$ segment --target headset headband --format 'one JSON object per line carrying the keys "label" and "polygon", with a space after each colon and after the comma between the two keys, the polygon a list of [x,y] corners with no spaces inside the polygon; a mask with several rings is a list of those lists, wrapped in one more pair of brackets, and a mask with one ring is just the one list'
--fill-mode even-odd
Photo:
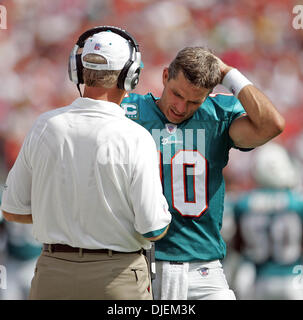
{"label": "headset headband", "polygon": [[139,52],[139,46],[135,39],[126,31],[117,27],[109,26],[98,26],[100,27],[95,27],[84,32],[79,38],[76,44],[80,47],[78,48],[83,48],[85,43],[86,39],[97,33],[104,31],[111,31],[118,34],[122,37],[132,42],[133,45],[136,51]]}

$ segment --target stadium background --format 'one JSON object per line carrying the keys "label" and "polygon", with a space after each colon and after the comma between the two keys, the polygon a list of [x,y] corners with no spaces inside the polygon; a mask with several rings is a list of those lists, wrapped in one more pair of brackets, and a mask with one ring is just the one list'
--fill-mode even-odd
{"label": "stadium background", "polygon": [[[275,141],[286,147],[300,168],[303,162],[303,89],[302,85],[303,73],[303,29],[296,30],[292,25],[294,17],[293,8],[301,1],[281,0],[203,0],[173,0],[169,1],[151,0],[50,0],[8,0],[0,2],[7,10],[7,28],[0,31],[0,185],[4,184],[8,171],[14,162],[25,135],[39,114],[53,108],[68,104],[78,96],[77,88],[69,81],[67,74],[67,62],[70,51],[78,37],[86,29],[99,25],[114,25],[128,30],[139,42],[144,65],[139,84],[135,91],[143,94],[150,91],[159,96],[162,88],[162,70],[176,54],[178,50],[186,46],[201,45],[211,48],[226,63],[238,68],[258,87],[265,92],[286,119],[286,129]],[[23,299],[26,291],[24,281],[32,271],[32,264],[23,266],[24,260],[11,256],[7,244],[14,235],[21,237],[22,230],[7,233],[6,224],[2,221],[0,232],[0,265],[4,265],[8,271],[7,290],[0,289],[0,299]],[[254,182],[250,174],[252,154],[231,151],[229,164],[225,171],[227,183],[227,191],[237,195],[254,187]],[[232,274],[237,265],[231,259],[227,268],[227,275]],[[227,222],[226,239],[230,238]],[[225,90],[222,86],[217,91]],[[300,184],[297,189],[303,190]]]}

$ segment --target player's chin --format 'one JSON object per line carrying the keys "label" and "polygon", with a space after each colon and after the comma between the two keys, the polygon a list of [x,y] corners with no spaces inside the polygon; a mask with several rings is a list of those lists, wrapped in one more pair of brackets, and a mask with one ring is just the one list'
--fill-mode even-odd
{"label": "player's chin", "polygon": [[179,124],[183,122],[185,120],[178,120],[170,118],[168,118],[169,122],[173,124]]}
{"label": "player's chin", "polygon": [[187,119],[187,117],[183,115],[178,115],[175,113],[170,109],[168,113],[167,118],[171,123],[178,124],[182,122]]}

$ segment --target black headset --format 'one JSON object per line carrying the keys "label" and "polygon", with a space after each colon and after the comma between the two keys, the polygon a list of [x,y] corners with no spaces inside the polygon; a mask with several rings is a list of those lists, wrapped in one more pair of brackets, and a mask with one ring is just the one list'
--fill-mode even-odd
{"label": "black headset", "polygon": [[104,31],[110,31],[115,33],[119,35],[129,41],[134,50],[134,53],[125,64],[119,75],[117,84],[119,88],[128,91],[133,90],[136,86],[138,84],[141,67],[141,54],[139,50],[139,46],[135,39],[126,31],[117,27],[109,26],[100,26],[88,30],[81,34],[77,42],[71,52],[69,59],[68,71],[70,80],[76,84],[77,84],[79,90],[79,85],[84,83],[83,78],[83,65],[81,59],[81,53],[78,53],[79,48],[83,48],[86,40],[90,37],[97,33]]}

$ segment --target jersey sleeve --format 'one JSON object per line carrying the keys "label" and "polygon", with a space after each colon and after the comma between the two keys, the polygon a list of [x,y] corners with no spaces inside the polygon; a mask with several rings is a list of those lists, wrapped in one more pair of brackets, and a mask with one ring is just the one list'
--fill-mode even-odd
{"label": "jersey sleeve", "polygon": [[9,213],[18,214],[31,214],[31,193],[32,175],[32,171],[30,166],[27,160],[27,156],[26,152],[28,144],[28,136],[24,142],[16,160],[13,166],[8,175],[5,186],[3,191],[1,205],[1,209]]}
{"label": "jersey sleeve", "polygon": [[160,235],[167,227],[171,220],[171,215],[168,209],[168,204],[162,192],[162,185],[160,179],[158,160],[158,154],[156,149],[156,145],[151,135],[144,129],[144,133],[138,141],[136,160],[136,165],[135,163],[131,184],[130,196],[135,214],[135,228],[139,233],[148,238]]}
{"label": "jersey sleeve", "polygon": [[240,101],[237,99],[235,99],[235,100],[230,119],[230,124],[237,118],[242,115],[246,113],[246,112]]}

